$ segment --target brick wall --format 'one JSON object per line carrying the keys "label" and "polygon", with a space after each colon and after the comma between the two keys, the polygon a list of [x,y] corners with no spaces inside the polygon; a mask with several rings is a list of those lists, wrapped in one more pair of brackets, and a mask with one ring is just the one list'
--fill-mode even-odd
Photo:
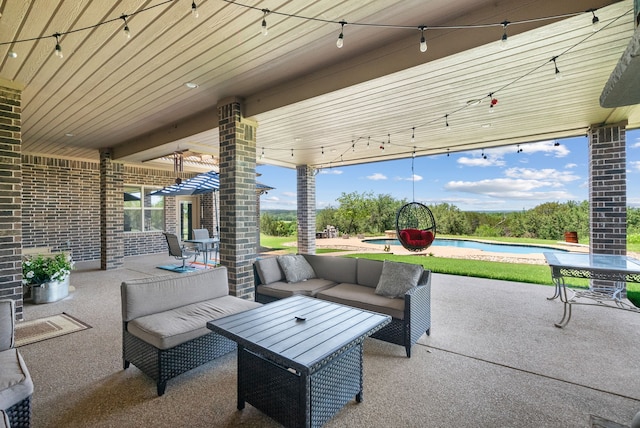
{"label": "brick wall", "polygon": [[16,319],[23,319],[22,295],[21,246],[22,237],[21,188],[22,175],[21,162],[21,90],[0,86],[0,298],[16,300]]}
{"label": "brick wall", "polygon": [[255,207],[256,195],[256,173],[255,124],[243,119],[241,113],[241,104],[237,99],[218,105],[220,144],[220,233],[221,261],[228,269],[230,294],[253,301],[253,262],[256,257],[256,241],[257,218]]}
{"label": "brick wall", "polygon": [[[22,155],[23,183],[23,208],[22,217],[23,227],[22,246],[26,248],[33,247],[51,247],[53,251],[71,251],[75,261],[100,260],[100,167],[98,162],[71,160],[28,155]],[[158,232],[122,233],[124,256],[167,252],[166,242],[162,233]],[[123,166],[120,174],[122,184],[157,186],[161,187],[171,184],[175,179],[173,171],[160,170],[138,167]],[[165,202],[165,228],[174,231],[176,224],[175,197],[166,197]],[[121,219],[117,227],[122,231]]]}
{"label": "brick wall", "polygon": [[298,252],[302,254],[315,254],[316,249],[315,242],[316,221],[315,170],[309,166],[303,165],[297,167],[297,210],[298,232]]}

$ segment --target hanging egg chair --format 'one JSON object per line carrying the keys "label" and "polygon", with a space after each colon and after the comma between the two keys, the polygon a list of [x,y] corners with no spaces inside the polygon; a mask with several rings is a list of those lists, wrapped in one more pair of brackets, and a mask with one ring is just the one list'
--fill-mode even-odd
{"label": "hanging egg chair", "polygon": [[396,216],[396,231],[397,237],[403,247],[408,250],[417,252],[425,250],[431,245],[435,238],[436,234],[436,225],[434,217],[430,209],[426,206],[418,202],[411,202],[402,206],[399,210]]}

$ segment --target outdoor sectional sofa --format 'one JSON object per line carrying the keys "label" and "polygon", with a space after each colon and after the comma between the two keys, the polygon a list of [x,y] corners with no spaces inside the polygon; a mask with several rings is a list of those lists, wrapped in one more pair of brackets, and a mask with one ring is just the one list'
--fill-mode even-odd
{"label": "outdoor sectional sofa", "polygon": [[123,331],[123,364],[125,370],[131,363],[157,382],[157,392],[159,396],[164,394],[167,380],[172,378],[236,349],[236,343],[206,328],[206,322],[260,306],[259,303],[229,295],[227,267],[219,267],[195,272],[123,281],[121,288]]}
{"label": "outdoor sectional sofa", "polygon": [[280,256],[260,259],[254,263],[255,289],[255,298],[257,302],[266,303],[294,295],[305,295],[346,305],[389,315],[393,318],[391,323],[377,332],[371,337],[406,347],[406,356],[411,357],[411,348],[425,332],[429,335],[431,326],[430,305],[430,294],[431,272],[418,265],[364,259],[322,256],[305,254]]}

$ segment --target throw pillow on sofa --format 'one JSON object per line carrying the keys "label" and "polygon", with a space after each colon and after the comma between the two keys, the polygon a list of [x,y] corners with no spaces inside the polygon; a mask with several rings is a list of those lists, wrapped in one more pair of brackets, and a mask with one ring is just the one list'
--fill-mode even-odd
{"label": "throw pillow on sofa", "polygon": [[277,256],[277,260],[285,276],[287,282],[292,283],[298,282],[317,277],[312,267],[302,255],[283,255],[281,256]]}
{"label": "throw pillow on sofa", "polygon": [[278,262],[277,258],[273,257],[262,259],[256,265],[256,270],[260,279],[261,283],[266,285],[283,279],[283,273]]}
{"label": "throw pillow on sofa", "polygon": [[381,275],[375,291],[376,294],[392,298],[403,297],[406,292],[417,285],[419,281],[424,269],[422,265],[388,261],[384,259]]}

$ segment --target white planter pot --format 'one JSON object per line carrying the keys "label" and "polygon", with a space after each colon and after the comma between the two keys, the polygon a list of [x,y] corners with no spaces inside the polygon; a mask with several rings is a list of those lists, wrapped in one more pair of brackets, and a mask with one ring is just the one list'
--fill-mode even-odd
{"label": "white planter pot", "polygon": [[60,300],[68,296],[69,288],[69,276],[63,281],[54,281],[42,284],[39,286],[31,286],[31,292],[34,304],[49,303]]}

